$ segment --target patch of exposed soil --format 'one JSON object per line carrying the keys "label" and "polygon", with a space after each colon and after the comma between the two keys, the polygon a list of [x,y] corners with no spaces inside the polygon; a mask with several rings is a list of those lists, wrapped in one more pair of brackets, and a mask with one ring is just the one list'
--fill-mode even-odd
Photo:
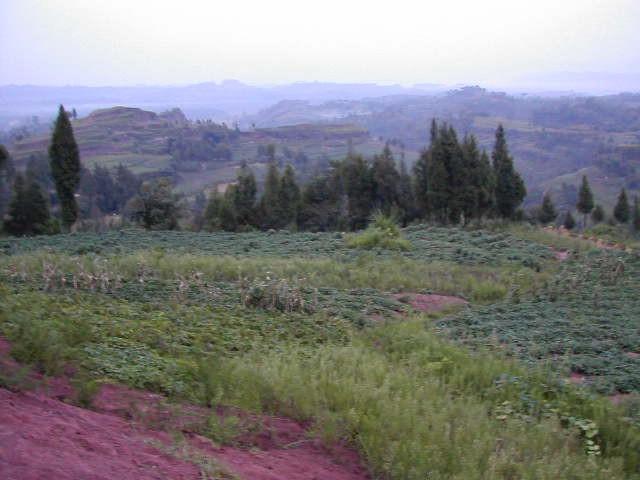
{"label": "patch of exposed soil", "polygon": [[565,261],[569,258],[570,252],[565,250],[558,250],[552,249],[553,253],[555,259],[559,261]]}
{"label": "patch of exposed soil", "polygon": [[431,294],[405,293],[399,293],[392,296],[397,300],[408,304],[415,310],[425,312],[437,312],[453,306],[464,305],[469,303],[465,300],[459,297]]}
{"label": "patch of exposed soil", "polygon": [[[365,480],[369,477],[357,453],[342,443],[327,447],[309,434],[309,425],[278,417],[255,415],[235,409],[221,408],[214,410],[199,406],[170,404],[162,395],[130,389],[119,385],[103,384],[92,400],[92,410],[83,409],[63,402],[75,399],[75,393],[67,378],[46,378],[31,371],[28,378],[36,383],[34,389],[27,392],[16,392],[0,388],[0,478],[13,480],[68,479],[202,479],[202,465],[193,458],[210,459],[241,479],[262,480],[288,479],[295,480]],[[234,446],[222,447],[199,435],[212,414],[238,417],[242,426],[250,425],[234,441]],[[0,371],[14,374],[21,366],[8,356],[10,344],[0,337]],[[184,443],[176,449],[174,435],[177,431],[184,434]],[[185,448],[194,453],[187,458],[184,454]],[[174,450],[183,454],[169,453]]]}

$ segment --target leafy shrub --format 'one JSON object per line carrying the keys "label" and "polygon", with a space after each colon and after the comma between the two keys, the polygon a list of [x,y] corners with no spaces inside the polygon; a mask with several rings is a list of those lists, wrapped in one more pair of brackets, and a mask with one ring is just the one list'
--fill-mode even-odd
{"label": "leafy shrub", "polygon": [[347,236],[346,243],[348,247],[353,248],[369,250],[375,248],[390,250],[407,251],[411,249],[411,243],[406,239],[402,237],[400,229],[394,219],[381,213],[374,214],[372,221],[366,230],[359,234],[351,235]]}

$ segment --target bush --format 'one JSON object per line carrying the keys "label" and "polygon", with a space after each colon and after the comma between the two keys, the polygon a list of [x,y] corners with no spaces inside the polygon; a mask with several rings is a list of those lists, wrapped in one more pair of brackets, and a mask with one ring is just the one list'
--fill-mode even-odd
{"label": "bush", "polygon": [[402,237],[400,229],[394,219],[381,213],[374,214],[374,216],[368,228],[360,234],[349,235],[346,240],[347,247],[369,250],[375,248],[380,248],[390,250],[406,251],[411,249],[411,243],[406,239]]}

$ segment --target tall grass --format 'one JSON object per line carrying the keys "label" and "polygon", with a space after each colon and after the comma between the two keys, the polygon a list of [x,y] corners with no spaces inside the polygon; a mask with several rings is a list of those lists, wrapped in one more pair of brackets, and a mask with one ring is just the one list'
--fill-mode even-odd
{"label": "tall grass", "polygon": [[342,289],[373,288],[383,291],[424,291],[461,296],[472,301],[484,303],[499,300],[516,284],[522,291],[536,290],[551,274],[551,268],[539,273],[522,266],[511,265],[497,266],[467,265],[450,262],[422,262],[401,257],[379,259],[373,254],[364,254],[352,262],[344,262],[333,259],[308,258],[246,257],[196,255],[145,251],[127,255],[93,255],[73,256],[43,252],[0,258],[0,275],[18,280],[46,283],[49,270],[65,276],[65,282],[73,284],[73,278],[67,281],[66,277],[94,276],[97,280],[107,277],[112,283],[121,280],[143,280],[150,278],[172,281],[196,275],[199,281],[236,281],[269,277],[291,281],[310,287],[330,287]]}
{"label": "tall grass", "polygon": [[368,339],[361,339],[348,346],[324,346],[318,349],[293,349],[264,356],[249,356],[224,362],[210,362],[204,381],[217,398],[234,405],[254,410],[261,409],[303,419],[315,418],[318,432],[327,439],[347,438],[358,446],[376,476],[393,479],[488,479],[631,478],[629,469],[625,474],[621,455],[629,455],[628,469],[637,468],[638,457],[631,449],[640,445],[638,433],[627,444],[624,435],[633,435],[626,429],[608,451],[607,460],[598,460],[585,454],[585,439],[578,428],[567,429],[557,414],[521,413],[516,406],[521,392],[496,386],[496,379],[526,374],[510,363],[483,354],[471,355],[440,341],[415,321],[375,331],[375,349]]}

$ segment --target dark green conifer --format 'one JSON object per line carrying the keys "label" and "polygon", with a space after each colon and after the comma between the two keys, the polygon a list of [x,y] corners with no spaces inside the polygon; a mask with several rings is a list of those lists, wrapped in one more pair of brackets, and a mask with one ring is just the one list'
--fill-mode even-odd
{"label": "dark green conifer", "polygon": [[634,205],[632,219],[632,226],[635,232],[640,232],[640,200],[637,194],[634,198]]}
{"label": "dark green conifer", "polygon": [[582,213],[584,219],[583,228],[586,228],[587,222],[587,217],[594,207],[594,202],[593,195],[588,182],[586,175],[582,179],[582,183],[579,192],[578,201],[576,205],[578,212]]}
{"label": "dark green conifer", "polygon": [[279,224],[282,226],[296,224],[300,206],[301,196],[300,189],[296,182],[294,169],[289,163],[285,168],[280,183],[278,201],[280,215]]}
{"label": "dark green conifer", "polygon": [[388,143],[380,155],[376,155],[373,161],[372,167],[373,195],[374,208],[383,212],[388,215],[394,207],[397,208],[398,200],[399,174],[396,167],[394,158]]}
{"label": "dark green conifer", "polygon": [[629,221],[631,212],[630,207],[625,189],[622,188],[617,201],[617,204],[615,205],[613,213],[616,220],[621,223],[626,223]]}
{"label": "dark green conifer", "polygon": [[513,218],[515,212],[517,208],[522,202],[526,194],[526,189],[523,181],[518,172],[514,169],[513,160],[509,154],[503,126],[499,125],[496,131],[494,148],[492,154],[493,168],[495,176],[495,198],[497,214],[504,218]]}
{"label": "dark green conifer", "polygon": [[556,210],[549,193],[545,193],[542,204],[538,212],[538,221],[543,224],[548,224],[552,222],[557,218],[557,214]]}
{"label": "dark green conifer", "polygon": [[62,223],[68,228],[78,219],[78,209],[75,194],[80,182],[81,167],[78,147],[74,138],[72,127],[67,113],[61,104],[49,148],[49,154],[51,165],[51,171],[61,208]]}
{"label": "dark green conifer", "polygon": [[564,227],[568,230],[572,230],[575,226],[575,220],[571,212],[572,211],[567,211],[563,224]]}
{"label": "dark green conifer", "polygon": [[255,224],[255,217],[256,195],[257,189],[255,177],[251,169],[244,163],[237,172],[237,182],[230,191],[230,198],[231,204],[229,207],[233,210],[237,224],[240,226],[251,226]]}

